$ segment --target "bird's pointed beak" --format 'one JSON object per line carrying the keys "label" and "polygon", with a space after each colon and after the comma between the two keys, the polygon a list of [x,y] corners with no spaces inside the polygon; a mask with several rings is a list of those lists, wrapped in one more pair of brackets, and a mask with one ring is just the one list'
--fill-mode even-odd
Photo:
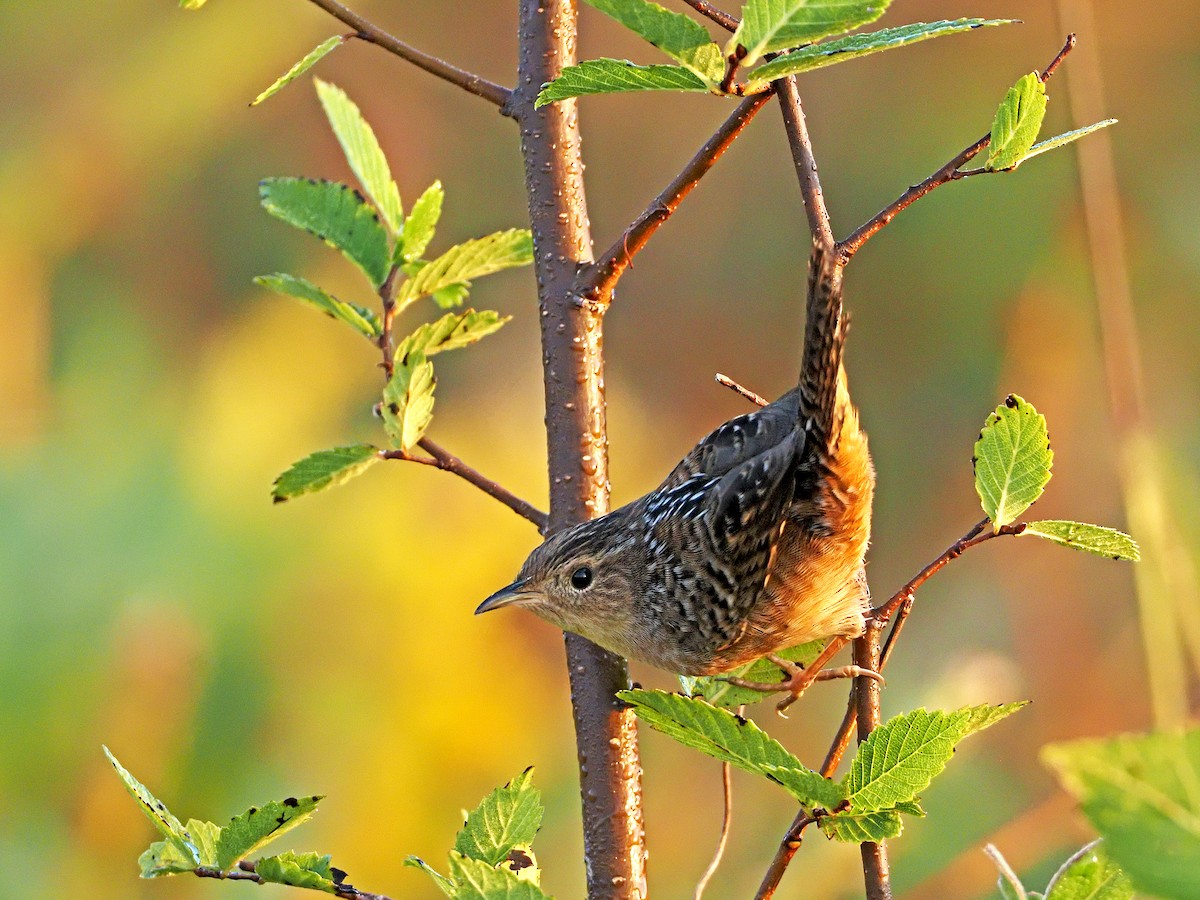
{"label": "bird's pointed beak", "polygon": [[491,595],[480,604],[475,611],[477,615],[500,608],[519,604],[523,601],[532,599],[535,594],[527,589],[527,581],[519,579]]}

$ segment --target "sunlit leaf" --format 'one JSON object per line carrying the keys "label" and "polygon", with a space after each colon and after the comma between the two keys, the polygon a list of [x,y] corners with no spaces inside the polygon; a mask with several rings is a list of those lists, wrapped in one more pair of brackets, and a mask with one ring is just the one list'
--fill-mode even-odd
{"label": "sunlit leaf", "polygon": [[277,478],[271,490],[275,504],[309,493],[314,493],[342,483],[360,474],[380,460],[377,447],[367,444],[359,444],[315,452],[294,464]]}
{"label": "sunlit leaf", "polygon": [[730,56],[740,44],[745,50],[744,65],[752,65],[766,53],[791,48],[828,36],[842,33],[878,19],[890,4],[890,0],[746,0],[742,10],[741,23],[729,41],[725,53]]}
{"label": "sunlit leaf", "polygon": [[548,900],[549,896],[531,881],[520,878],[505,866],[495,868],[485,862],[463,856],[455,851],[450,853],[451,879],[456,885],[453,897],[457,900]]}
{"label": "sunlit leaf", "polygon": [[393,235],[400,231],[403,220],[403,208],[398,188],[392,177],[388,163],[374,132],[363,116],[359,108],[342,89],[319,79],[314,79],[319,98],[332,128],[356,177],[375,203],[377,209]]}
{"label": "sunlit leaf", "polygon": [[266,882],[319,890],[331,894],[338,893],[340,888],[349,896],[354,896],[349,885],[345,884],[346,873],[331,866],[331,857],[313,852],[299,853],[289,851],[257,860],[254,871]]}
{"label": "sunlit leaf", "polygon": [[138,858],[140,877],[146,879],[193,872],[198,864],[173,843],[165,840],[152,843]]}
{"label": "sunlit leaf", "polygon": [[682,66],[662,65],[641,66],[628,61],[604,58],[583,61],[578,64],[566,67],[558,77],[544,86],[538,95],[535,106],[540,107],[556,101],[585,95],[654,90],[709,91],[709,85],[697,75]]}
{"label": "sunlit leaf", "polygon": [[301,824],[312,816],[322,798],[318,796],[297,797],[291,797],[281,801],[271,801],[260,807],[253,807],[232,819],[222,828],[217,845],[216,866],[225,871],[235,863]]}
{"label": "sunlit leaf", "polygon": [[402,362],[411,352],[420,351],[428,358],[438,353],[467,346],[498,330],[511,319],[491,310],[477,311],[470,309],[460,313],[449,313],[434,322],[424,324],[398,343],[395,354],[396,362]]}
{"label": "sunlit leaf", "polygon": [[508,268],[528,265],[532,260],[532,234],[526,229],[511,229],[464,242],[451,248],[439,257],[425,265],[401,285],[396,298],[397,309],[401,310],[420,297],[459,283],[467,283],[476,278]]}
{"label": "sunlit leaf", "polygon": [[827,837],[843,842],[858,843],[869,841],[877,842],[897,837],[903,832],[903,821],[899,811],[895,809],[889,809],[862,813],[856,813],[851,810],[820,818],[817,825]]}
{"label": "sunlit leaf", "polygon": [[1139,561],[1140,549],[1136,541],[1127,534],[1107,527],[1062,520],[1044,520],[1027,523],[1022,534],[1040,537],[1065,546],[1117,560]]}
{"label": "sunlit leaf", "polygon": [[1022,77],[1008,92],[998,108],[994,118],[989,149],[989,156],[986,166],[989,170],[1004,170],[1014,168],[1025,158],[1035,143],[1045,115],[1047,102],[1045,85],[1034,71]]}
{"label": "sunlit leaf", "polygon": [[418,857],[409,855],[403,862],[403,866],[417,868],[429,875],[445,896],[454,897],[456,888],[455,882],[435,870],[424,860]]}
{"label": "sunlit leaf", "polygon": [[1044,894],[1045,900],[1129,900],[1134,896],[1133,886],[1124,871],[1104,853],[1103,840],[1097,840],[1085,846],[1069,858],[1053,877]]}
{"label": "sunlit leaf", "polygon": [[772,81],[787,76],[844,62],[868,55],[939,37],[984,27],[1011,23],[1017,20],[1001,19],[962,18],[958,20],[911,24],[864,34],[857,34],[813,44],[780,57],[754,70],[744,86],[745,93],[756,93],[767,89]]}
{"label": "sunlit leaf", "polygon": [[636,33],[699,77],[712,85],[718,84],[723,78],[725,62],[721,48],[714,42],[706,28],[689,16],[671,11],[648,0],[585,0],[592,6],[605,13]]}
{"label": "sunlit leaf", "polygon": [[1005,402],[990,414],[975,445],[973,458],[976,488],[983,510],[996,529],[1012,522],[1040,497],[1051,476],[1053,453],[1050,448],[1046,420],[1032,405],[1017,395],[1009,395]]}
{"label": "sunlit leaf", "polygon": [[515,848],[528,850],[541,824],[543,811],[540,792],[532,784],[532,769],[527,769],[506,785],[494,790],[468,815],[463,828],[456,837],[455,850],[464,856],[486,862],[491,866],[500,865]]}
{"label": "sunlit leaf", "polygon": [[1111,118],[1046,139],[1035,144],[1025,155],[1022,160],[1023,161],[1078,140],[1101,129],[1108,127],[1117,123],[1117,119]]}
{"label": "sunlit leaf", "polygon": [[384,391],[381,411],[385,428],[395,447],[408,452],[423,436],[432,418],[435,382],[432,365],[420,351],[413,351],[396,368]]}
{"label": "sunlit leaf", "polygon": [[434,236],[436,228],[441,215],[444,198],[444,191],[440,181],[436,181],[417,199],[404,223],[401,240],[397,247],[403,259],[414,260],[422,256]]}
{"label": "sunlit leaf", "polygon": [[709,756],[779,783],[803,804],[827,808],[836,807],[846,796],[840,785],[805,767],[799,760],[766,734],[753,722],[700,700],[660,691],[626,690],[618,693],[618,697],[632,707],[640,720],[687,746],[697,749]]}
{"label": "sunlit leaf", "polygon": [[374,209],[355,191],[340,183],[298,178],[269,178],[260,182],[260,197],[263,207],[272,215],[319,238],[342,253],[362,270],[376,288],[382,284],[390,268],[390,253],[387,234]]}
{"label": "sunlit leaf", "polygon": [[342,321],[369,339],[376,340],[383,331],[379,317],[373,312],[355,304],[342,301],[306,279],[283,273],[271,274],[254,278],[256,284],[284,295],[292,297],[314,307],[332,318]]}
{"label": "sunlit leaf", "polygon": [[323,58],[347,40],[346,35],[338,35],[325,40],[292,66],[288,71],[262,92],[249,104],[254,107],[267,100],[308,70]]}
{"label": "sunlit leaf", "polygon": [[182,858],[191,860],[194,865],[209,864],[213,861],[204,857],[197,841],[163,803],[125,769],[107,747],[102,747],[103,751],[127,789],[157,829],[178,852]]}
{"label": "sunlit leaf", "polygon": [[[688,696],[701,697],[714,706],[729,708],[755,703],[771,696],[767,693],[736,686],[723,678],[734,677],[753,682],[769,684],[781,681],[784,674],[778,666],[764,658],[731,670],[723,676],[679,676],[684,691]],[[820,652],[824,645],[823,641],[814,641],[780,651],[777,655],[785,659],[803,664],[811,662]]]}

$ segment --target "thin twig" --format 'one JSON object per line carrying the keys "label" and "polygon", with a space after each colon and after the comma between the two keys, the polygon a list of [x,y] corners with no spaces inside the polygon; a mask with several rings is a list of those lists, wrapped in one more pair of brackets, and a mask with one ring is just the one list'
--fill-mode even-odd
{"label": "thin twig", "polygon": [[764,407],[769,405],[769,401],[725,375],[718,372],[715,376],[715,380],[722,385],[732,390],[739,395],[760,407]]}
{"label": "thin twig", "polygon": [[418,442],[418,446],[427,453],[427,457],[400,450],[380,451],[381,458],[408,461],[430,466],[459,476],[534,524],[540,534],[546,534],[548,526],[548,515],[544,513],[479,472],[425,436]]}
{"label": "thin twig", "polygon": [[782,113],[811,233],[814,239],[827,248],[835,248],[835,241],[822,191],[816,162],[807,128],[805,117],[794,75],[774,82]]}
{"label": "thin twig", "polygon": [[[238,863],[238,868],[231,871],[222,870],[216,867],[198,867],[192,871],[197,877],[233,881],[243,881],[256,884],[269,883],[256,872],[257,861],[243,860]],[[361,891],[348,884],[335,884],[333,896],[350,900],[391,900],[385,895]]]}
{"label": "thin twig", "polygon": [[576,283],[576,296],[583,302],[606,303],[615,285],[634,257],[675,211],[683,199],[710,169],[771,97],[772,93],[766,92],[745,99],[680,172],[596,262],[582,269]]}
{"label": "thin twig", "polygon": [[[694,892],[694,900],[701,900],[704,891],[720,865],[728,840],[730,832],[732,813],[732,799],[731,764],[725,761],[722,765],[723,804],[723,814],[721,830],[719,840],[713,856],[707,868],[698,882]],[[744,714],[744,706],[738,709],[738,715]]]}
{"label": "thin twig", "polygon": [[802,844],[804,830],[817,820],[802,809],[786,834],[755,896],[755,900],[771,900],[790,861]]}
{"label": "thin twig", "polygon": [[683,0],[683,2],[722,27],[731,32],[735,31],[741,22],[737,17],[721,10],[704,0]]}
{"label": "thin twig", "polygon": [[[989,169],[979,169],[960,171],[963,166],[989,146],[991,137],[990,132],[973,143],[923,181],[910,187],[894,201],[836,245],[838,253],[844,263],[850,259],[865,243],[893,220],[897,214],[941,185],[973,175],[989,173]],[[1076,42],[1075,34],[1070,34],[1057,54],[1039,77],[1043,83],[1048,80],[1074,47]]]}
{"label": "thin twig", "polygon": [[[890,871],[886,843],[866,841],[860,844],[867,900],[891,900]],[[861,745],[881,723],[881,702],[882,684],[878,679],[860,675],[854,680],[854,692],[857,702],[858,741]],[[854,664],[869,672],[877,672],[880,665],[880,641],[884,621],[872,618],[867,622],[864,634],[854,641]]]}
{"label": "thin twig", "polygon": [[511,94],[510,90],[467,71],[458,68],[438,58],[420,51],[395,37],[335,0],[309,0],[314,4],[354,29],[359,39],[372,43],[434,75],[494,104],[504,111]]}

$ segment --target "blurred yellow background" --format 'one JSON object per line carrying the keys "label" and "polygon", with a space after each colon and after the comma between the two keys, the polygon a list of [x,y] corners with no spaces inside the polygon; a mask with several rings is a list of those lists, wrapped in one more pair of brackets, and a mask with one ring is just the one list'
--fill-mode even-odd
{"label": "blurred yellow background", "polygon": [[[530,764],[545,795],[547,814],[537,847],[547,889],[566,899],[582,893],[574,751],[559,634],[524,613],[472,618],[476,602],[509,578],[537,537],[523,520],[449,474],[392,463],[327,494],[272,507],[268,485],[290,463],[316,449],[375,436],[376,357],[351,331],[251,285],[254,274],[291,270],[365,303],[355,272],[335,254],[259,211],[255,183],[268,174],[350,178],[307,77],[255,110],[246,102],[324,37],[346,30],[303,0],[216,0],[194,15],[165,0],[0,4],[0,733],[0,867],[8,884],[52,896],[178,898],[231,896],[247,889],[188,878],[139,883],[134,860],[154,835],[99,753],[102,741],[181,816],[223,820],[255,803],[305,791],[328,794],[317,818],[278,848],[330,852],[356,885],[398,897],[437,897],[433,884],[400,862],[414,852],[442,869],[463,809]],[[904,214],[857,258],[848,277],[851,379],[880,472],[871,584],[884,597],[978,519],[969,457],[984,415],[1013,390],[1049,416],[1057,473],[1036,513],[1124,526],[1073,152],[1062,150],[1005,175],[949,185]],[[1127,231],[1151,416],[1161,434],[1181,547],[1198,546],[1200,171],[1197,167],[1200,10],[1193,2],[1097,3],[1095,29],[1055,20],[1054,3],[896,0],[883,25],[968,15],[1024,17],[1026,24],[947,38],[800,79],[836,231],[842,235],[986,130],[997,101],[1018,76],[1049,61],[1069,28],[1080,28],[1080,54],[1100,52]],[[1036,886],[1087,833],[1035,759],[1046,741],[1150,726],[1132,568],[1033,542],[1005,541],[971,552],[925,589],[889,674],[885,716],[910,708],[1033,698],[1032,708],[966,745],[893,849],[895,883],[909,897],[991,896],[994,874],[977,848],[994,839]],[[694,440],[745,404],[711,382],[716,370],[774,397],[796,373],[806,230],[779,114],[768,107],[636,262],[607,321],[613,500],[624,503],[653,485]],[[407,202],[438,177],[449,195],[434,253],[464,238],[526,222],[516,128],[488,106],[365,44],[349,43],[316,71],[346,89],[376,127]],[[434,439],[541,506],[546,492],[534,281],[528,269],[479,280],[471,302],[516,317],[476,349],[442,358]],[[624,95],[581,102],[594,234],[602,249],[693,153],[732,107],[701,95]],[[643,741],[651,887],[660,898],[688,897],[718,836],[719,765],[648,732]],[[414,44],[507,85],[513,81],[515,4],[354,2],[354,7]],[[738,774],[731,850],[708,896],[749,897],[794,810],[783,793]],[[859,896],[858,854],[812,833],[784,883],[782,897]],[[844,707],[843,689],[822,685],[785,722],[763,712],[760,722],[816,765]],[[590,7],[583,10],[582,55],[659,59]],[[1062,78],[1051,81],[1048,130],[1073,128]],[[667,676],[634,666],[643,683],[670,686]],[[410,326],[434,316],[431,305],[405,314]]]}

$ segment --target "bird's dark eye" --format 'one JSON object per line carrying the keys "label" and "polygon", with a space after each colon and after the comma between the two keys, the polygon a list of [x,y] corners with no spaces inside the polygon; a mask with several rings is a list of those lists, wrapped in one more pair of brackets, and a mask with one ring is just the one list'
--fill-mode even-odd
{"label": "bird's dark eye", "polygon": [[571,576],[571,583],[574,588],[581,590],[588,588],[592,582],[593,578],[593,573],[590,567],[583,566],[576,569]]}

